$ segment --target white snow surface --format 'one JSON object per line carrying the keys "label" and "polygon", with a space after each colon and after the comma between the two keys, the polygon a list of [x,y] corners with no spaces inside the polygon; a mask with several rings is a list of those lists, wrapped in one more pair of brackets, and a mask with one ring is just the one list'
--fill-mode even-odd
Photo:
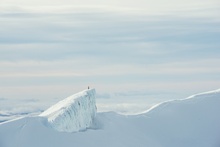
{"label": "white snow surface", "polygon": [[96,114],[97,108],[96,110],[95,93],[95,89],[91,89],[89,90],[85,90],[76,94],[73,95],[59,102],[48,109],[38,116],[46,117],[48,121],[49,126],[59,131],[64,132],[76,132],[82,130],[84,130],[92,126]]}
{"label": "white snow surface", "polygon": [[[122,115],[112,112],[97,113],[94,123],[95,127],[83,131],[71,133],[57,131],[45,124],[50,113],[48,113],[55,109],[50,109],[41,115],[48,117],[34,116],[36,117],[27,117],[8,122],[0,123],[0,147],[80,147],[158,147],[220,147],[220,90],[210,92],[192,96],[186,99],[165,102],[142,114],[134,115]],[[66,118],[63,115],[62,118]]]}

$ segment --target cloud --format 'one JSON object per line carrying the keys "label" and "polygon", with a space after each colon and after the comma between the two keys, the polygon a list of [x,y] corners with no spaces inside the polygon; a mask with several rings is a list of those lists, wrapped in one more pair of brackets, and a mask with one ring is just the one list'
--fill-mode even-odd
{"label": "cloud", "polygon": [[116,104],[97,104],[98,112],[105,112],[112,111],[123,114],[128,114],[128,115],[140,113],[145,111],[151,107],[152,107],[151,105],[140,103],[141,104],[134,103],[136,104],[128,103],[123,103],[119,104],[115,103]]}
{"label": "cloud", "polygon": [[111,98],[111,95],[108,93],[97,93],[96,96],[96,98],[101,99],[107,99]]}
{"label": "cloud", "polygon": [[220,35],[219,28],[219,11],[218,7],[210,6],[186,7],[185,3],[183,8],[179,10],[176,8],[156,11],[156,10],[147,11],[140,8],[105,7],[71,7],[62,6],[38,7],[25,7],[27,6],[5,7],[0,10],[0,32],[0,93],[5,97],[9,97],[22,100],[24,98],[30,99],[29,103],[40,103],[41,100],[53,101],[54,99],[59,100],[67,96],[87,88],[88,85],[97,89],[98,97],[99,101],[109,101],[113,100],[127,98],[126,100],[136,100],[144,98],[149,101],[156,97],[167,99],[176,97],[181,98],[199,92],[219,88],[219,74],[220,70],[217,63],[219,63],[219,39]]}
{"label": "cloud", "polygon": [[[158,91],[149,91],[145,90],[143,91],[132,91],[122,92],[114,93],[115,97],[147,97],[152,96],[159,95],[172,94],[168,92],[166,92],[162,91],[164,90]],[[174,94],[175,92],[171,93]]]}
{"label": "cloud", "polygon": [[[132,14],[124,12],[124,14],[116,11],[109,11],[98,9],[99,11],[93,9],[89,11],[78,13],[73,10],[67,13],[63,10],[66,13],[58,13],[54,11],[42,13],[41,11],[35,11],[13,12],[3,13],[1,18],[10,22],[7,24],[1,24],[2,27],[9,28],[12,32],[8,32],[7,29],[2,30],[2,35],[1,42],[4,43],[60,43],[74,43],[81,42],[94,43],[92,42],[104,43],[121,42],[132,41],[132,42],[149,40],[153,41],[157,40],[158,41],[172,39],[172,35],[178,35],[179,39],[180,40],[193,37],[188,36],[188,30],[186,33],[185,29],[190,29],[192,34],[198,32],[198,24],[204,31],[208,29],[202,28],[204,26],[209,29],[219,26],[217,22],[215,26],[211,25],[207,25],[207,20],[210,22],[214,21],[213,18],[204,18],[193,16],[194,17],[186,16],[178,17],[178,11],[176,16],[167,14],[163,15],[152,15],[136,13]],[[176,31],[169,31],[174,30]]]}
{"label": "cloud", "polygon": [[[133,63],[142,64],[160,62],[170,62],[176,60],[180,60],[198,58],[194,55],[199,54],[199,58],[209,56],[219,57],[213,52],[218,52],[219,43],[218,39],[220,35],[218,31],[219,22],[214,19],[219,17],[212,18],[193,16],[178,16],[184,14],[178,13],[174,15],[167,14],[163,15],[135,14],[125,13],[121,14],[120,12],[101,10],[98,11],[92,10],[88,12],[74,13],[71,12],[58,14],[54,12],[50,13],[48,12],[42,13],[39,11],[32,12],[26,11],[17,13],[13,12],[11,17],[10,12],[3,15],[2,20],[8,20],[0,24],[1,32],[0,36],[1,40],[0,60],[6,61],[29,60],[39,60],[37,61],[47,60],[51,61],[55,60],[78,59],[91,61],[96,60],[107,63]],[[19,15],[14,15],[14,13]]]}
{"label": "cloud", "polygon": [[0,101],[4,101],[8,99],[5,98],[0,98]]}
{"label": "cloud", "polygon": [[8,4],[9,5],[20,6],[18,5],[27,6],[33,6],[31,7],[44,6],[51,7],[51,5],[54,6],[59,6],[59,7],[63,6],[67,6],[88,7],[95,7],[93,6],[99,7],[103,7],[103,6],[107,7],[111,7],[120,9],[125,8],[141,9],[147,11],[154,11],[174,10],[196,8],[202,8],[210,6],[216,6],[220,3],[219,2],[218,0],[212,0],[208,1],[204,0],[196,0],[192,1],[188,0],[184,1],[184,2],[180,0],[169,0],[165,2],[166,1],[160,0],[150,0],[146,1],[140,0],[132,1],[134,0],[119,0],[105,1],[95,0],[91,2],[92,1],[86,0],[77,1],[75,0],[65,0],[61,1],[57,0],[41,0],[37,1],[21,0],[19,2],[15,0],[1,0],[0,4],[4,6],[4,5]]}

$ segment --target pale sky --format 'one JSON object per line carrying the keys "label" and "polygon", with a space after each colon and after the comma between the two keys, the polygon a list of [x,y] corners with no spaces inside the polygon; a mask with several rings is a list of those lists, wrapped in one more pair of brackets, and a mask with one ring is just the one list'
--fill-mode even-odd
{"label": "pale sky", "polygon": [[69,5],[76,6],[80,6],[78,5],[85,6],[102,6],[119,7],[142,8],[144,9],[149,8],[153,9],[169,7],[171,8],[176,7],[182,8],[182,9],[186,7],[196,7],[207,6],[205,7],[211,6],[215,6],[219,4],[220,4],[219,0],[208,0],[210,1],[204,0],[165,0],[167,1],[161,0],[110,0],[104,0],[106,1],[100,0],[92,0],[94,1],[88,0],[79,0],[81,1],[75,0],[27,0],[1,0],[1,4],[12,5],[32,6],[47,6],[66,5],[71,6]]}
{"label": "pale sky", "polygon": [[165,1],[159,0],[155,1],[137,0],[119,0],[103,1],[99,0],[93,1],[73,1],[67,0],[63,1],[53,0],[32,1],[28,0],[1,0],[0,5],[0,101],[3,106],[8,100],[27,101],[33,103],[46,101],[50,104],[55,101],[60,100],[68,96],[84,89],[89,85],[92,88],[96,88],[98,96],[97,100],[101,108],[118,107],[130,107],[135,109],[135,103],[150,106],[154,103],[172,99],[178,99],[186,97],[196,93],[212,90],[220,88],[220,26],[220,8],[219,1],[215,0],[197,0],[177,1],[171,0]]}

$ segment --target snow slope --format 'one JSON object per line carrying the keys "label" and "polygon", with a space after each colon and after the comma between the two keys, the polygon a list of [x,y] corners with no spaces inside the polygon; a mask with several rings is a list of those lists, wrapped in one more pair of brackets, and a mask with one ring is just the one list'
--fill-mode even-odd
{"label": "snow slope", "polygon": [[64,132],[76,132],[80,130],[84,130],[87,128],[92,126],[96,113],[95,91],[95,90],[96,89],[93,89],[89,90],[85,90],[79,93],[73,95],[59,102],[48,109],[38,116],[46,117],[48,121],[49,126],[59,131]]}
{"label": "snow slope", "polygon": [[97,113],[95,120],[95,126],[91,129],[74,133],[59,132],[45,125],[47,118],[38,116],[34,117],[28,117],[0,124],[0,147],[63,147],[61,146],[70,147],[147,147],[145,146],[153,147],[220,147],[220,115],[218,114],[220,111],[220,90],[216,90],[211,92],[195,95],[183,100],[179,100],[171,101],[160,104],[152,109],[142,114],[126,116],[127,115],[120,115],[113,112]]}

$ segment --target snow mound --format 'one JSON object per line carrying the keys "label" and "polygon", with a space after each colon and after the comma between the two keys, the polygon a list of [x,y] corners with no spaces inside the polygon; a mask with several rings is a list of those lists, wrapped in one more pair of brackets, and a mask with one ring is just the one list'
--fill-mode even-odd
{"label": "snow mound", "polygon": [[73,95],[59,102],[48,109],[41,114],[39,116],[47,118],[49,126],[60,132],[76,132],[81,130],[85,130],[87,128],[91,127],[91,126],[96,115],[96,106],[95,97],[96,93],[94,88],[90,90],[85,90],[76,94]]}
{"label": "snow mound", "polygon": [[[8,122],[0,123],[0,147],[62,147],[114,147],[220,147],[220,117],[218,113],[220,112],[220,90],[195,95],[183,100],[176,100],[162,103],[145,113],[137,115],[121,115],[114,112],[109,112],[97,113],[94,123],[98,125],[98,129],[92,129],[79,133],[62,133],[44,126],[44,122],[50,119],[60,117],[55,125],[53,121],[49,123],[55,127],[59,124],[63,127],[65,123],[69,125],[67,122],[76,124],[79,118],[75,119],[67,120],[69,114],[79,117],[86,117],[91,115],[85,113],[94,111],[94,114],[96,112],[95,105],[88,105],[93,107],[92,111],[83,111],[87,108],[87,104],[83,104],[86,108],[79,108],[78,101],[87,103],[89,98],[93,98],[95,94],[95,90],[87,90],[64,100],[41,114],[42,117],[26,117]],[[72,105],[74,106],[72,112],[69,112]],[[76,109],[77,106],[77,114],[73,114]],[[82,121],[81,125],[87,121]],[[79,107],[83,107],[81,103]],[[65,126],[62,130],[65,130]]]}

